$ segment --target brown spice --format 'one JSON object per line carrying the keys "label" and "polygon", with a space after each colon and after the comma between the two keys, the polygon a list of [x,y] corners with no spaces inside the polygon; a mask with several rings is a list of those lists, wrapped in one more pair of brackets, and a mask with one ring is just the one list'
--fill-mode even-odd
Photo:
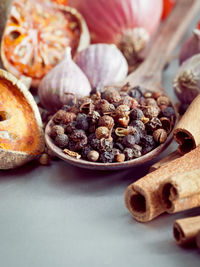
{"label": "brown spice", "polygon": [[50,156],[46,153],[44,153],[40,156],[39,161],[40,164],[45,166],[50,164],[51,159]]}
{"label": "brown spice", "polygon": [[174,222],[173,229],[174,237],[178,245],[187,245],[195,242],[195,239],[200,229],[200,216],[193,216],[195,217],[191,217],[177,220]]}
{"label": "brown spice", "polygon": [[170,105],[170,99],[166,96],[160,96],[159,98],[158,96],[157,103],[159,106],[163,105],[167,106]]}
{"label": "brown spice", "polygon": [[95,150],[91,150],[88,154],[87,157],[89,161],[96,162],[99,158],[99,153],[96,151]]}
{"label": "brown spice", "polygon": [[105,138],[106,140],[109,136],[110,132],[108,128],[104,126],[101,126],[97,128],[95,132],[96,138],[99,139]]}
{"label": "brown spice", "polygon": [[159,186],[165,181],[168,177],[194,170],[200,167],[200,145],[197,148],[188,153],[183,156],[172,161],[167,164],[162,166],[158,169],[148,174],[142,178],[135,182],[130,185],[127,189],[125,193],[125,202],[127,207],[132,214],[136,220],[143,222],[149,221],[156,217],[165,211],[165,209],[161,203],[160,198]]}
{"label": "brown spice", "polygon": [[167,138],[167,132],[163,129],[158,129],[154,131],[153,134],[154,139],[156,142],[161,144],[165,142]]}
{"label": "brown spice", "polygon": [[63,152],[72,157],[77,158],[75,159],[80,159],[81,157],[81,155],[76,152],[72,151],[71,151],[68,149],[64,149]]}
{"label": "brown spice", "polygon": [[101,116],[98,122],[98,126],[104,126],[108,128],[109,129],[111,129],[112,128],[114,124],[114,120],[111,116],[105,115],[102,117]]}
{"label": "brown spice", "polygon": [[116,156],[116,160],[117,162],[121,162],[125,161],[125,155],[121,153],[117,155]]}

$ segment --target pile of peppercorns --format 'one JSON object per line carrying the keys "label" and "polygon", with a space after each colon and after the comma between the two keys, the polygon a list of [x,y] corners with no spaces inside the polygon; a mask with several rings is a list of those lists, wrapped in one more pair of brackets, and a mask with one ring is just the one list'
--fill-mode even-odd
{"label": "pile of peppercorns", "polygon": [[119,90],[113,87],[107,87],[102,93],[98,92],[80,100],[72,105],[66,105],[56,113],[53,119],[54,124],[51,129],[50,135],[56,145],[69,155],[71,150],[73,156],[94,162],[110,163],[115,162],[122,162],[137,158],[151,151],[162,143],[166,142],[167,137],[171,131],[176,119],[175,112],[168,97],[159,92],[154,92],[146,91],[143,94],[140,87],[131,88],[128,84]]}

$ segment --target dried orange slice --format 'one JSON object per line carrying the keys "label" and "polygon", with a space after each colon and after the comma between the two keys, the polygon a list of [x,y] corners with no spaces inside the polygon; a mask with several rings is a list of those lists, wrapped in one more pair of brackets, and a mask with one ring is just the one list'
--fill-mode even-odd
{"label": "dried orange slice", "polygon": [[89,43],[89,34],[85,23],[81,15],[74,9],[60,5],[56,5],[52,1],[46,0],[41,1],[37,0],[15,0],[12,6],[11,10],[4,33],[2,41],[2,47],[1,54],[4,67],[13,74],[19,78],[23,75],[32,78],[32,85],[36,87],[45,74],[49,72],[56,64],[64,58],[65,48],[69,45],[72,49],[72,55],[74,55],[77,51],[86,47]]}
{"label": "dried orange slice", "polygon": [[42,127],[42,123],[39,111],[36,103],[33,97],[24,84],[11,74],[5,71],[0,69],[0,141],[0,169],[8,169],[16,167],[24,164],[40,155],[44,149],[44,140]]}

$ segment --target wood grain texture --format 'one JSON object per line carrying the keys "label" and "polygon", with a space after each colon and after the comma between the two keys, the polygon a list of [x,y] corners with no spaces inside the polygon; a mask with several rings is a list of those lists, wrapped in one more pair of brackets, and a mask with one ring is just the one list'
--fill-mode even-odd
{"label": "wood grain texture", "polygon": [[163,90],[162,83],[162,72],[165,66],[166,62],[168,62],[173,51],[176,47],[194,16],[199,12],[200,8],[200,0],[179,0],[169,16],[168,17],[163,24],[151,47],[149,54],[145,60],[136,71],[129,75],[125,81],[125,83],[129,82],[131,85],[135,86],[140,85],[154,91],[160,90],[161,91]]}

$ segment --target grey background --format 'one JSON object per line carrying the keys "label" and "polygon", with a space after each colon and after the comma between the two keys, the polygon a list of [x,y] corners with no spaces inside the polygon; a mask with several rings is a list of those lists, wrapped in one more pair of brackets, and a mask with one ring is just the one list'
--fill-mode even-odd
{"label": "grey background", "polygon": [[[33,162],[16,170],[0,172],[0,267],[79,267],[126,266],[160,266],[164,267],[191,266],[199,266],[199,251],[195,249],[182,249],[175,244],[172,234],[172,224],[175,219],[198,214],[198,209],[173,215],[163,215],[149,223],[143,224],[136,222],[125,208],[123,198],[125,188],[138,178],[143,176],[152,162],[138,168],[115,172],[96,172],[73,167],[61,161],[57,161],[46,167],[39,166]],[[177,66],[175,60],[164,74],[164,86],[176,102],[171,86]],[[173,143],[163,155],[172,151],[177,146]],[[185,37],[189,35],[197,20],[197,17],[193,22]]]}

